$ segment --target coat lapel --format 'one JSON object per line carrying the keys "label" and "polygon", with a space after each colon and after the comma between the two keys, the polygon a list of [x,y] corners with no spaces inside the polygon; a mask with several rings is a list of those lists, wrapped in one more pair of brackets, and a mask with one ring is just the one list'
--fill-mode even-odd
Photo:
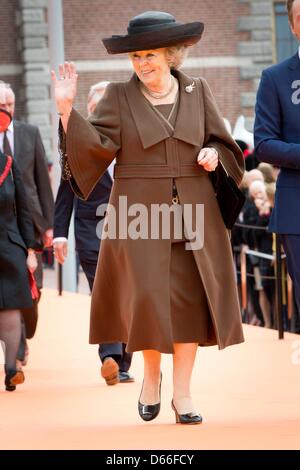
{"label": "coat lapel", "polygon": [[125,91],[130,109],[134,120],[144,149],[146,149],[164,140],[170,136],[161,121],[161,120],[152,108],[140,91],[138,84],[137,76],[134,74],[130,81],[125,84]]}
{"label": "coat lapel", "polygon": [[291,70],[298,68],[296,67],[300,65],[300,61],[298,51],[297,52],[297,53],[292,56],[289,61],[288,66]]}
{"label": "coat lapel", "polygon": [[[194,81],[183,73],[178,71],[173,71],[174,75],[179,81],[179,107],[173,137],[196,146],[201,146],[203,138],[201,131],[203,124],[200,119],[200,105],[201,101],[198,95],[199,92],[196,83],[191,93],[186,92],[186,87],[194,83]],[[155,112],[142,94],[139,89],[137,76],[134,74],[130,81],[125,84],[125,92],[144,150],[166,139],[173,134],[169,133],[159,117]]]}
{"label": "coat lapel", "polygon": [[[178,78],[180,89],[179,91],[180,95],[180,99],[178,112],[173,137],[193,145],[196,146],[201,146],[203,142],[203,131],[202,133],[204,122],[201,123],[201,111],[200,106],[201,100],[199,96],[199,89],[195,81],[182,72],[175,71],[172,73]],[[192,86],[188,90],[192,90],[190,92],[186,91],[188,86]]]}

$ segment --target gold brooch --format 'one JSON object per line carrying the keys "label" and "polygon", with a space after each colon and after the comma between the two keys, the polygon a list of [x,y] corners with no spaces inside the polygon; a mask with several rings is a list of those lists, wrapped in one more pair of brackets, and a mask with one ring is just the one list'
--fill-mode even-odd
{"label": "gold brooch", "polygon": [[188,93],[192,93],[195,88],[195,85],[193,81],[192,84],[189,85],[185,87],[185,91]]}

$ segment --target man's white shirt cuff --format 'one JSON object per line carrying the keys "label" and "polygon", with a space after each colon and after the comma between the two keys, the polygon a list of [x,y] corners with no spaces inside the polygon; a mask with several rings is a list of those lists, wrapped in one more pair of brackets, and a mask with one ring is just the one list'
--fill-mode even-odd
{"label": "man's white shirt cuff", "polygon": [[66,237],[57,237],[53,239],[53,244],[60,242],[66,242],[68,241]]}

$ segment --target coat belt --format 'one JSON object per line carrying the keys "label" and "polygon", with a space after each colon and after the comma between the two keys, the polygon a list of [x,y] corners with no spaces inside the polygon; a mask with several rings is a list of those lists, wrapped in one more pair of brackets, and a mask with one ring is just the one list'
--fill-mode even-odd
{"label": "coat belt", "polygon": [[125,178],[167,178],[190,177],[196,177],[205,176],[209,173],[197,164],[193,164],[181,165],[178,167],[172,167],[165,165],[120,165],[116,164],[114,168],[114,179]]}

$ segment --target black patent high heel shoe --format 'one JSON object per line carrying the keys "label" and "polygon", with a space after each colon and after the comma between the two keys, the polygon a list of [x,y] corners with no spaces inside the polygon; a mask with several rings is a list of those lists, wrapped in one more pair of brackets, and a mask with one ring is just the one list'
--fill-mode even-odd
{"label": "black patent high heel shoe", "polygon": [[[158,415],[160,411],[161,401],[161,391],[162,373],[160,374],[159,395],[159,402],[153,405],[146,405],[141,403],[139,398],[138,403],[138,411],[141,418],[145,421],[150,421],[156,418]],[[140,396],[141,396],[143,388],[142,384],[142,388]],[[143,383],[144,385],[144,380]]]}
{"label": "black patent high heel shoe", "polygon": [[17,370],[11,370],[6,373],[5,378],[5,383],[6,391],[15,391],[16,387],[16,385],[23,383],[25,381],[25,377],[23,371]]}
{"label": "black patent high heel shoe", "polygon": [[176,423],[185,424],[201,424],[203,420],[201,415],[198,414],[194,415],[193,413],[179,414],[176,408],[175,407],[173,400],[172,399],[171,406],[172,408],[175,413]]}

